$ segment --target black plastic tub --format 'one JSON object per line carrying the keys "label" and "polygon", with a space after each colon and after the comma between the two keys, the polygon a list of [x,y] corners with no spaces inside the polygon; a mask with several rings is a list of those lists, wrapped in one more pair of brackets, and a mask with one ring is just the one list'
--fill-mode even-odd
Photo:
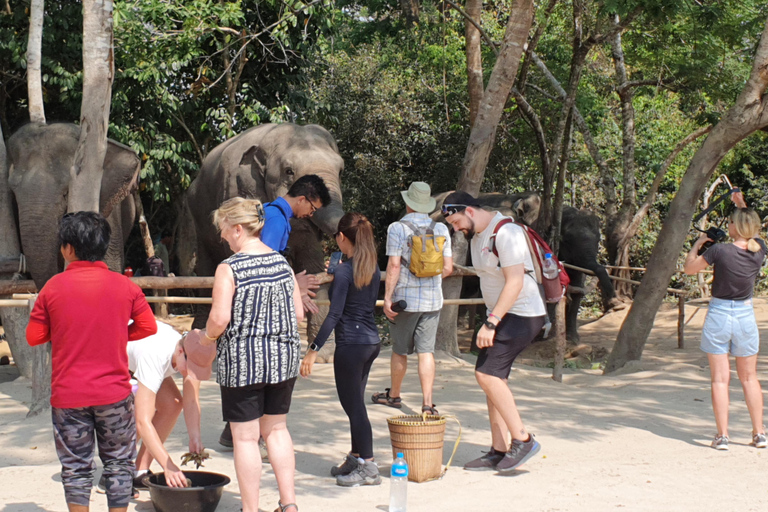
{"label": "black plastic tub", "polygon": [[223,487],[232,481],[225,475],[203,471],[183,471],[184,475],[191,481],[191,488],[175,488],[166,486],[164,473],[158,473],[147,476],[142,480],[149,489],[151,500],[156,512],[214,512],[218,505],[222,495]]}

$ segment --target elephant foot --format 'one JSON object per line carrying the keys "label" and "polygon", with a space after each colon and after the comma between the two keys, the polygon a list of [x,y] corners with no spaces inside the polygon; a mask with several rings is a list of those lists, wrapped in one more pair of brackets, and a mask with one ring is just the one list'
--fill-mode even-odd
{"label": "elephant foot", "polygon": [[608,306],[607,311],[617,311],[625,309],[629,305],[618,298],[614,297],[608,301]]}

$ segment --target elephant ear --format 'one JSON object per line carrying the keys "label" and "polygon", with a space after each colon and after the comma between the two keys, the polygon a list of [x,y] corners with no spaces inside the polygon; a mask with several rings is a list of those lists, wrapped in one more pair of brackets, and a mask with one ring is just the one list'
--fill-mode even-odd
{"label": "elephant ear", "polygon": [[261,146],[255,145],[251,145],[243,154],[239,165],[250,165],[252,177],[260,181],[264,180],[266,174],[267,162],[267,154]]}
{"label": "elephant ear", "polygon": [[106,217],[110,215],[113,209],[138,188],[139,175],[141,164],[141,160],[135,151],[129,147],[108,139],[108,146],[104,162],[100,196],[100,213]]}

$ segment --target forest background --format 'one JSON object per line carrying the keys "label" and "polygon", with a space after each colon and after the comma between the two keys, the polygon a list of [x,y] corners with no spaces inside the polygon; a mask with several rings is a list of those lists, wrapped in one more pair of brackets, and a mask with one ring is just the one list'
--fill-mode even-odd
{"label": "forest background", "polygon": [[[336,1],[278,1],[135,0],[114,2],[115,68],[109,136],[134,148],[143,160],[141,194],[153,233],[173,229],[181,197],[207,154],[214,146],[254,125],[266,122],[318,123],[332,131],[346,165],[342,178],[345,210],[362,212],[372,220],[381,243],[388,227],[404,210],[399,193],[415,180],[430,182],[435,193],[456,188],[469,138],[472,76],[480,70],[486,84],[511,11],[509,3],[467,1],[465,5],[413,0]],[[682,176],[705,133],[733,103],[749,77],[753,55],[768,13],[766,2],[721,0],[546,0],[535,2],[535,17],[514,90],[507,100],[481,187],[484,192],[512,193],[535,189],[553,195],[559,171],[565,204],[588,208],[603,217],[606,243],[605,262],[645,266]],[[46,0],[41,61],[46,121],[71,122],[79,118],[82,95],[82,7],[78,2]],[[29,1],[0,1],[0,122],[6,138],[30,119],[26,83]],[[741,142],[722,162],[719,170],[745,191],[747,201],[763,215],[768,213],[768,135],[760,131]],[[466,37],[469,15],[483,28],[480,64],[468,65]],[[617,236],[635,216],[640,222],[622,260]],[[128,249],[129,264],[140,265],[143,250],[137,237]],[[563,95],[573,100],[578,117],[563,108]],[[646,201],[647,214],[636,217]],[[665,159],[680,151],[666,168]]]}

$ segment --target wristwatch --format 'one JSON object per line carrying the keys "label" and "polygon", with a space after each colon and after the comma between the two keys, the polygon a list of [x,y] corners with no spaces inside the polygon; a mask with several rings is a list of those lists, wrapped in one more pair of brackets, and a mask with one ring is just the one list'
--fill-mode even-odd
{"label": "wristwatch", "polygon": [[489,320],[487,318],[484,322],[485,327],[486,327],[490,330],[496,330],[497,326],[498,325],[493,323]]}
{"label": "wristwatch", "polygon": [[317,352],[319,352],[320,348],[317,344],[313,342],[313,343],[308,346],[309,350]]}

